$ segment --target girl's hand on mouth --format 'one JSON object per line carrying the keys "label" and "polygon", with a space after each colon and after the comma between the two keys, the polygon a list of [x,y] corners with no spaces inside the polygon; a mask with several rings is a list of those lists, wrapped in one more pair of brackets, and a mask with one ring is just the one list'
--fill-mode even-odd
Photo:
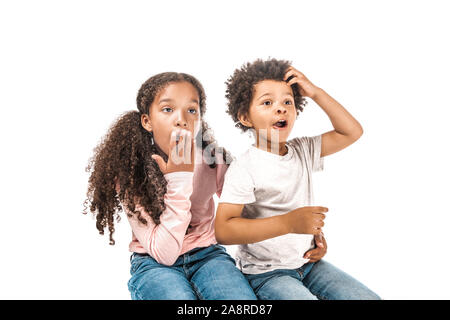
{"label": "girl's hand on mouth", "polygon": [[171,134],[168,159],[167,164],[160,155],[152,155],[152,157],[157,163],[162,173],[165,174],[173,172],[183,172],[181,171],[194,172],[194,147],[194,140],[190,131],[182,129],[174,129]]}

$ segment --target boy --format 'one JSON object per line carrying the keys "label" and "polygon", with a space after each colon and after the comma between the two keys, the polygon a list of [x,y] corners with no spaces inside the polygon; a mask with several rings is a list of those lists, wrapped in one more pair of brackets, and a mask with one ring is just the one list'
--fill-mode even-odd
{"label": "boy", "polygon": [[[240,244],[236,257],[237,263],[260,299],[380,299],[377,295],[356,280],[327,262],[321,260],[314,262],[309,260],[310,249],[314,248],[314,236],[320,236],[327,208],[313,206],[312,181],[312,172],[323,170],[323,157],[344,149],[359,139],[363,132],[361,125],[336,101],[323,90],[310,82],[301,72],[290,66],[289,62],[272,59],[267,61],[258,60],[237,70],[227,82],[228,112],[242,131],[252,130],[256,143],[245,153],[232,162],[227,172],[216,216],[215,229],[217,242],[225,244]],[[297,116],[306,104],[304,96],[313,99],[328,115],[335,130],[313,137],[304,137],[287,140]]]}

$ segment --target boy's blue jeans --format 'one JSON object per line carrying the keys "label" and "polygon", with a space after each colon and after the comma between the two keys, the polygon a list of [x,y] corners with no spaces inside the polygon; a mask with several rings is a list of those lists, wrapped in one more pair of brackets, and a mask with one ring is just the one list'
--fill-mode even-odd
{"label": "boy's blue jeans", "polygon": [[308,263],[297,269],[281,269],[255,275],[249,274],[245,275],[249,281],[259,299],[264,300],[370,300],[380,300],[380,297],[355,279],[322,259],[314,263]]}
{"label": "boy's blue jeans", "polygon": [[128,282],[128,286],[132,300],[193,300],[197,299],[214,300],[257,300],[255,294],[241,271],[235,266],[235,262],[222,246],[217,244],[204,248],[196,248],[180,256],[172,266],[167,266],[160,264],[150,256],[146,254],[133,253],[130,258],[131,262],[130,272],[132,276]]}

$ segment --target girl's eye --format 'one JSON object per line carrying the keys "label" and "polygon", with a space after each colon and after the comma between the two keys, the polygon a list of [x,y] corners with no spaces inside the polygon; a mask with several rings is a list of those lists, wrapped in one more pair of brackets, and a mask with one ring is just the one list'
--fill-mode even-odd
{"label": "girl's eye", "polygon": [[291,100],[287,100],[285,103],[285,104],[290,105],[292,105],[292,101]]}
{"label": "girl's eye", "polygon": [[162,110],[162,111],[169,110],[168,112],[172,111],[172,108],[168,107],[164,107]]}
{"label": "girl's eye", "polygon": [[187,111],[193,114],[196,114],[197,112],[197,110],[195,109],[190,109]]}
{"label": "girl's eye", "polygon": [[264,100],[263,105],[269,106],[271,103],[271,101],[265,101]]}

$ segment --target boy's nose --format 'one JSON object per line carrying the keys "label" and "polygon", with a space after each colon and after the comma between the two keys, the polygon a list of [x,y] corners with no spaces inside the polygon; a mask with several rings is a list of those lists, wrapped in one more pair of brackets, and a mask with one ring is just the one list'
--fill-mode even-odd
{"label": "boy's nose", "polygon": [[279,114],[283,114],[287,112],[286,108],[282,107],[279,106],[277,109],[277,113]]}

